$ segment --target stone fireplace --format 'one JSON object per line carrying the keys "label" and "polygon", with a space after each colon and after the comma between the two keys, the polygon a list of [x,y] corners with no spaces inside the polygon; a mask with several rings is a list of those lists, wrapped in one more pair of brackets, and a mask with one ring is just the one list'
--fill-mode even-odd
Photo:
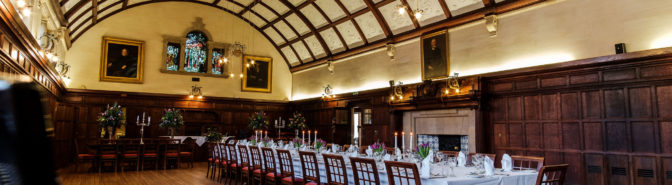
{"label": "stone fireplace", "polygon": [[403,130],[406,134],[406,142],[410,139],[409,133],[413,131],[414,135],[413,141],[419,143],[425,142],[429,143],[431,148],[435,150],[461,151],[474,153],[476,148],[476,126],[475,111],[468,108],[463,108],[459,109],[451,109],[403,112]]}

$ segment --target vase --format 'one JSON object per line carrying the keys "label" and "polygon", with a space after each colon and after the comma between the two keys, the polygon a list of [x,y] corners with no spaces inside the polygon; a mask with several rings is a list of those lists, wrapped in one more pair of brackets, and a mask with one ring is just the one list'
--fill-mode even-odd
{"label": "vase", "polygon": [[171,139],[174,139],[174,128],[169,128]]}
{"label": "vase", "polygon": [[114,136],[115,134],[113,130],[113,127],[109,126],[108,126],[106,130],[106,134],[108,135],[108,144],[111,144]]}

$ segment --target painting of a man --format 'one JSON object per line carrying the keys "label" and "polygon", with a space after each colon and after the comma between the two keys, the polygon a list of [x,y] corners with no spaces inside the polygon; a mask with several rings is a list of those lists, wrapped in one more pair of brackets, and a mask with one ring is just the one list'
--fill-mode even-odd
{"label": "painting of a man", "polygon": [[272,62],[271,58],[265,57],[248,56],[244,56],[244,66],[243,91],[266,92],[271,92],[271,70]]}
{"label": "painting of a man", "polygon": [[138,83],[142,83],[142,76],[143,72],[142,70],[144,47],[144,42],[106,37],[103,38],[103,49],[101,57],[101,61],[100,80],[103,81],[121,82]]}
{"label": "painting of a man", "polygon": [[447,52],[447,32],[444,30],[424,36],[422,38],[422,72],[423,80],[428,79],[438,78],[448,76],[449,68],[449,62]]}

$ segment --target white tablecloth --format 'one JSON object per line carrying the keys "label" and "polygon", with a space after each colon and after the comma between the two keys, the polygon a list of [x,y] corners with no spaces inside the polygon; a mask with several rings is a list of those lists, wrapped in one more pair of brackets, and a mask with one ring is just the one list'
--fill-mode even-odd
{"label": "white tablecloth", "polygon": [[[188,138],[190,138],[194,139],[196,144],[200,147],[201,146],[206,142],[206,137],[204,136],[174,136],[174,139],[178,139],[182,142]],[[170,138],[172,136],[159,136],[162,137],[166,137]]]}

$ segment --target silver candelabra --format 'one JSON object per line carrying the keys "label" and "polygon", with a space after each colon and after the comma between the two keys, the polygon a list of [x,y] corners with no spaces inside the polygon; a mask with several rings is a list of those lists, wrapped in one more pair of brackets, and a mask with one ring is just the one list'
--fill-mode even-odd
{"label": "silver candelabra", "polygon": [[[145,112],[143,112],[142,119],[143,120],[140,120],[140,116],[138,114],[136,121],[136,125],[139,126],[140,126],[140,132],[141,136],[140,140],[140,144],[144,144],[143,140],[144,132],[144,127],[146,126],[150,126],[151,124],[151,116],[148,116],[147,122],[145,122]],[[143,122],[140,122],[141,121]]]}
{"label": "silver candelabra", "polygon": [[280,138],[281,134],[281,129],[284,128],[285,128],[286,124],[285,120],[281,119],[283,118],[281,116],[280,118],[275,120],[275,126],[278,130],[278,136],[276,137]]}

